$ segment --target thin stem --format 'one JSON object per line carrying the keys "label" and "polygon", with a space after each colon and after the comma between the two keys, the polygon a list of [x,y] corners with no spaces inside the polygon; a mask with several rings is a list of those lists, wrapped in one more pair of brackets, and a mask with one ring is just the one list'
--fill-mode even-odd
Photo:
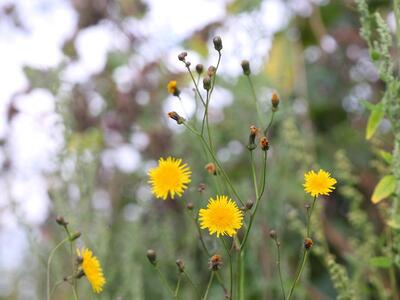
{"label": "thin stem", "polygon": [[72,286],[72,288],[74,299],[75,300],[79,300],[79,299],[76,288],[73,284]]}
{"label": "thin stem", "polygon": [[177,283],[174,294],[174,297],[177,298],[178,296],[179,291],[182,277],[182,273],[179,273],[179,275]]}
{"label": "thin stem", "polygon": [[217,270],[216,273],[216,277],[218,282],[221,286],[224,292],[225,296],[229,295],[228,294],[228,291],[223,282],[223,280],[219,272]]}
{"label": "thin stem", "polygon": [[222,243],[229,258],[230,274],[230,288],[229,299],[232,299],[233,287],[233,270],[232,257],[229,248],[228,248],[224,239],[225,238],[221,238]]}
{"label": "thin stem", "polygon": [[58,280],[60,281],[56,282],[51,290],[50,296],[51,294],[51,296],[53,295],[55,291],[58,287],[59,286],[65,282],[64,280]]}
{"label": "thin stem", "polygon": [[266,182],[266,173],[267,155],[268,151],[264,151],[263,171],[262,184],[261,190],[256,200],[255,207],[253,212],[250,217],[249,225],[246,232],[241,245],[239,249],[243,249],[246,244],[255,216],[259,206],[260,200],[264,194]]}
{"label": "thin stem", "polygon": [[193,287],[198,295],[199,297],[200,295],[200,293],[197,286],[195,285],[193,281],[189,275],[185,270],[183,273],[185,275],[189,282]]}
{"label": "thin stem", "polygon": [[[302,259],[299,266],[296,277],[291,287],[287,300],[289,300],[293,294],[295,288],[297,283],[299,280],[304,269],[309,251],[312,248],[308,248],[304,247],[304,249]],[[317,197],[315,195],[313,201],[311,208],[307,210],[307,236],[305,237],[309,238],[310,236],[310,229],[311,219],[312,213],[314,209]]]}
{"label": "thin stem", "polygon": [[286,295],[283,282],[281,270],[281,265],[280,248],[280,243],[276,238],[275,240],[275,244],[277,248],[277,265],[279,276],[281,289],[283,297],[283,299],[286,299]]}
{"label": "thin stem", "polygon": [[267,126],[265,130],[264,131],[264,135],[267,136],[270,129],[273,123],[274,118],[276,111],[274,110],[273,109],[272,114],[270,120],[270,121]]}
{"label": "thin stem", "polygon": [[264,124],[261,112],[259,108],[259,105],[257,97],[253,83],[251,78],[250,75],[246,75],[247,78],[250,86],[251,91],[256,107],[257,114],[259,121],[260,126],[263,126]]}
{"label": "thin stem", "polygon": [[204,295],[203,300],[206,300],[208,298],[208,294],[214,277],[214,271],[211,271],[211,273],[210,278],[208,283],[207,288]]}
{"label": "thin stem", "polygon": [[[210,95],[209,90],[207,90],[206,97],[206,101],[205,108],[202,121],[201,132],[201,136],[205,135],[204,134],[204,129],[206,125],[206,121],[208,114],[209,97]],[[209,138],[210,140],[210,137]]]}
{"label": "thin stem", "polygon": [[189,66],[186,66],[187,69],[190,75],[195,86],[195,90],[197,91],[197,95],[198,94],[200,99],[203,104],[204,107],[206,104],[199,90],[198,85],[198,84],[195,79],[192,72],[191,71]]}
{"label": "thin stem", "polygon": [[154,267],[158,273],[163,284],[168,290],[173,297],[174,297],[174,292],[168,283],[166,279],[156,264]]}
{"label": "thin stem", "polygon": [[250,150],[250,155],[251,165],[253,180],[254,187],[256,198],[257,199],[259,198],[258,187],[257,181],[257,177],[256,173],[254,160],[253,151]]}
{"label": "thin stem", "polygon": [[47,288],[47,300],[50,300],[51,295],[50,290],[50,270],[51,262],[55,253],[65,242],[69,241],[69,237],[67,237],[55,246],[50,253],[47,263],[47,272],[46,276]]}

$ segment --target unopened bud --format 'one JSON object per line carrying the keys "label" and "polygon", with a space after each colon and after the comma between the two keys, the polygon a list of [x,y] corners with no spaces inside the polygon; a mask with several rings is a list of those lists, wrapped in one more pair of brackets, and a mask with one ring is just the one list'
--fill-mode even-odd
{"label": "unopened bud", "polygon": [[278,95],[275,92],[272,94],[271,101],[273,109],[277,110],[276,109],[278,108],[280,100]]}
{"label": "unopened bud", "polygon": [[176,262],[177,267],[178,267],[179,272],[183,273],[185,268],[185,266],[183,260],[179,259],[177,259]]}
{"label": "unopened bud", "polygon": [[258,128],[252,125],[250,128],[249,141],[249,143],[247,147],[250,151],[254,150],[257,146],[255,143],[255,139],[259,131]]}
{"label": "unopened bud", "polygon": [[267,138],[266,137],[262,137],[260,140],[260,145],[262,150],[265,151],[269,150],[269,142]]}
{"label": "unopened bud", "polygon": [[250,65],[249,61],[247,60],[243,60],[241,63],[242,68],[243,70],[243,74],[248,76],[249,75],[251,74]]}
{"label": "unopened bud", "polygon": [[276,240],[277,236],[276,231],[274,230],[270,230],[269,233],[270,238],[274,240]]}
{"label": "unopened bud", "polygon": [[210,258],[209,263],[209,269],[215,271],[219,270],[223,264],[222,257],[219,255],[214,255]]}
{"label": "unopened bud", "polygon": [[194,205],[192,202],[188,202],[186,208],[187,206],[187,209],[191,211],[192,209],[193,211]]}
{"label": "unopened bud", "polygon": [[182,52],[178,55],[178,59],[181,61],[185,61],[187,54],[187,52]]}
{"label": "unopened bud", "polygon": [[66,227],[69,223],[63,218],[65,217],[59,216],[56,218],[56,221],[58,225]]}
{"label": "unopened bud", "polygon": [[305,238],[304,242],[304,246],[306,250],[309,250],[313,245],[313,240],[310,238]]}
{"label": "unopened bud", "polygon": [[214,66],[210,66],[207,71],[207,73],[209,77],[213,77],[214,76],[216,72],[216,68]]}
{"label": "unopened bud", "polygon": [[185,119],[179,115],[179,114],[174,111],[170,112],[168,114],[169,117],[177,122],[177,124],[181,124],[185,122]]}
{"label": "unopened bud", "polygon": [[72,235],[70,238],[70,241],[73,241],[77,239],[81,236],[81,232],[76,232],[73,234]]}
{"label": "unopened bud", "polygon": [[253,209],[252,208],[254,204],[254,202],[252,200],[248,200],[245,205],[247,210]]}
{"label": "unopened bud", "polygon": [[214,163],[211,162],[205,165],[205,169],[208,173],[213,175],[217,175],[217,169]]}
{"label": "unopened bud", "polygon": [[222,50],[223,46],[222,45],[222,41],[220,36],[217,36],[213,38],[213,42],[215,50],[219,51]]}
{"label": "unopened bud", "polygon": [[208,91],[209,90],[211,89],[211,78],[209,76],[205,76],[207,77],[204,77],[203,82],[203,88]]}
{"label": "unopened bud", "polygon": [[196,67],[196,72],[200,75],[202,74],[204,70],[204,66],[201,64],[197,64]]}
{"label": "unopened bud", "polygon": [[190,67],[191,63],[192,62],[188,61],[186,63],[185,61],[185,65],[188,69]]}
{"label": "unopened bud", "polygon": [[157,257],[156,252],[152,249],[148,249],[146,254],[149,261],[152,265],[156,265],[157,261],[156,262]]}

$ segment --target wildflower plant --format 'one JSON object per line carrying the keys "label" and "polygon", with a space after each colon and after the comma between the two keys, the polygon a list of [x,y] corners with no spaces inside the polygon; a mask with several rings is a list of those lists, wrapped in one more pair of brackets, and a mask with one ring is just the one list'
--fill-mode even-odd
{"label": "wildflower plant", "polygon": [[[197,191],[209,194],[207,204],[200,203],[199,194],[193,196],[190,192],[190,184],[199,180],[195,171],[192,175],[190,166],[182,161],[189,161],[189,158],[160,158],[157,166],[149,170],[148,174],[152,192],[155,197],[169,201],[175,201],[183,206],[193,221],[201,247],[208,259],[209,275],[204,288],[200,288],[201,284],[194,281],[186,269],[182,258],[176,261],[179,273],[174,286],[160,268],[160,262],[155,250],[149,249],[146,256],[159,275],[161,281],[169,292],[172,298],[179,298],[182,285],[186,283],[192,287],[199,299],[207,299],[213,291],[213,285],[219,285],[226,299],[246,299],[246,292],[245,288],[246,274],[244,265],[249,247],[252,247],[254,221],[261,205],[267,205],[266,193],[267,179],[267,163],[271,137],[270,132],[281,101],[277,93],[272,93],[270,101],[270,116],[262,112],[252,79],[250,63],[247,59],[241,62],[243,74],[248,82],[258,124],[249,126],[247,148],[249,162],[248,173],[249,182],[253,186],[254,194],[248,194],[235,184],[225,166],[219,159],[214,138],[214,129],[210,120],[210,105],[216,84],[219,67],[221,63],[223,46],[221,38],[217,36],[213,40],[213,46],[218,55],[216,64],[205,69],[199,62],[193,71],[186,51],[178,55],[192,82],[196,107],[193,117],[186,119],[173,110],[167,116],[179,126],[183,126],[198,141],[204,152],[204,169],[212,178],[215,188],[200,184]],[[335,188],[336,181],[328,171],[320,170],[318,172],[312,171],[305,174],[304,191],[312,196],[312,205],[306,207],[306,233],[302,244],[303,253],[289,288],[285,283],[284,275],[281,269],[280,259],[281,242],[276,231],[272,229],[270,236],[276,246],[278,257],[277,267],[283,300],[294,299],[296,286],[303,272],[310,251],[314,243],[312,235],[311,218],[319,196],[329,196]],[[180,94],[184,87],[173,79],[167,86],[167,91],[181,100]],[[250,125],[255,120],[249,120]]]}

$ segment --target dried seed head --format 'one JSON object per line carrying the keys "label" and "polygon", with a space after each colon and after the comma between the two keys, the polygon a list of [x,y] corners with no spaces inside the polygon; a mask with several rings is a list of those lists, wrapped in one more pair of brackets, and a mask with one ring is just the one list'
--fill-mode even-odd
{"label": "dried seed head", "polygon": [[156,252],[152,249],[148,249],[146,254],[149,261],[152,265],[156,265],[157,261],[156,262],[157,258]]}
{"label": "dried seed head", "polygon": [[241,65],[243,70],[243,74],[247,76],[249,76],[251,74],[250,65],[249,61],[247,60],[243,60],[241,63]]}
{"label": "dried seed head", "polygon": [[207,186],[203,183],[200,183],[198,186],[198,192],[200,192],[200,193],[205,191],[206,187]]}
{"label": "dried seed head", "polygon": [[208,91],[209,90],[211,89],[211,78],[209,76],[205,76],[207,77],[204,77],[203,82],[203,88]]}
{"label": "dried seed head", "polygon": [[219,270],[223,264],[222,258],[221,256],[216,254],[211,257],[209,261],[209,269],[215,271]]}
{"label": "dried seed head", "polygon": [[217,175],[217,169],[215,164],[211,162],[205,165],[205,169],[208,173],[213,175]]}
{"label": "dried seed head", "polygon": [[222,41],[220,36],[217,36],[213,38],[213,42],[215,50],[220,51],[221,51],[223,47],[222,45]]}
{"label": "dried seed head", "polygon": [[177,122],[177,124],[181,124],[185,122],[185,119],[179,115],[179,114],[174,111],[170,112],[168,114],[169,117]]}
{"label": "dried seed head", "polygon": [[273,109],[277,110],[276,109],[278,108],[280,100],[278,95],[276,95],[278,94],[274,92],[272,95],[271,100],[272,105]]}
{"label": "dried seed head", "polygon": [[181,52],[178,56],[178,58],[179,60],[184,62],[186,58],[187,54],[187,52],[183,51],[185,52]]}
{"label": "dried seed head", "polygon": [[267,151],[269,148],[269,142],[267,138],[266,137],[262,137],[260,140],[260,144],[261,148],[263,151]]}
{"label": "dried seed head", "polygon": [[196,67],[196,72],[200,75],[202,74],[204,70],[204,66],[201,64],[197,64]]}
{"label": "dried seed head", "polygon": [[213,66],[209,66],[208,71],[207,69],[207,73],[209,77],[213,77],[214,76],[216,72],[216,68]]}
{"label": "dried seed head", "polygon": [[306,250],[309,250],[313,245],[313,240],[310,238],[305,238],[304,241],[304,246]]}
{"label": "dried seed head", "polygon": [[183,260],[179,259],[177,259],[176,262],[177,267],[178,267],[179,272],[183,273],[185,268],[185,266]]}

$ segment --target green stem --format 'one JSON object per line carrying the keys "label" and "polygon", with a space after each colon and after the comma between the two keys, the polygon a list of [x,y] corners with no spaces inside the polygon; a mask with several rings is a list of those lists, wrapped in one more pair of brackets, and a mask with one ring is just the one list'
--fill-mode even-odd
{"label": "green stem", "polygon": [[306,249],[305,248],[303,254],[302,259],[300,264],[300,268],[298,269],[296,277],[291,287],[287,300],[291,299],[291,295],[292,296],[297,283],[299,280],[303,271],[307,258],[308,254],[308,250]]}
{"label": "green stem", "polygon": [[190,276],[189,275],[185,270],[183,273],[185,275],[189,282],[195,290],[198,296],[200,297],[200,293],[198,288],[194,283]]}
{"label": "green stem", "polygon": [[264,151],[263,171],[263,175],[261,191],[256,199],[255,207],[253,212],[250,217],[249,225],[247,229],[241,245],[239,249],[243,249],[246,244],[255,216],[259,206],[260,200],[261,199],[263,195],[265,190],[266,174],[267,153],[269,151]]}
{"label": "green stem", "polygon": [[286,295],[284,287],[282,275],[281,270],[281,265],[280,248],[280,242],[276,239],[275,238],[275,242],[277,249],[277,265],[279,276],[281,289],[283,297],[283,299],[286,299]]}
{"label": "green stem", "polygon": [[46,276],[47,288],[47,300],[50,300],[51,295],[50,290],[50,270],[51,262],[55,253],[65,242],[69,241],[69,237],[67,237],[59,243],[51,250],[47,263],[47,272]]}
{"label": "green stem", "polygon": [[78,294],[75,286],[73,285],[72,284],[72,288],[74,299],[75,300],[79,300]]}
{"label": "green stem", "polygon": [[222,288],[226,297],[227,297],[228,293],[228,291],[225,286],[223,282],[222,278],[219,272],[217,270],[216,272],[216,277],[218,281],[218,282]]}
{"label": "green stem", "polygon": [[316,195],[313,200],[313,202],[311,207],[307,212],[308,219],[307,222],[307,237],[310,237],[310,232],[311,216],[315,206],[316,200],[316,198],[317,200]]}
{"label": "green stem", "polygon": [[191,71],[189,66],[186,66],[187,69],[190,75],[195,86],[195,89],[197,93],[198,94],[200,99],[203,104],[204,107],[206,104],[206,103],[203,98],[199,90],[198,85],[194,77],[192,72]]}
{"label": "green stem", "polygon": [[259,108],[259,105],[257,97],[253,83],[251,78],[250,75],[246,75],[247,78],[250,86],[251,91],[256,107],[257,114],[260,126],[264,126],[263,117],[262,119],[262,114]]}
{"label": "green stem", "polygon": [[208,294],[214,277],[214,271],[211,271],[211,273],[210,278],[208,283],[207,288],[204,295],[203,300],[206,300],[208,298]]}
{"label": "green stem", "polygon": [[168,290],[173,297],[174,297],[174,292],[168,283],[166,279],[156,264],[154,267],[158,273],[163,284]]}
{"label": "green stem", "polygon": [[233,287],[233,270],[232,257],[229,248],[227,246],[225,241],[223,237],[222,236],[221,240],[225,249],[226,252],[229,258],[230,276],[230,287],[229,298],[227,299],[232,299]]}
{"label": "green stem", "polygon": [[178,296],[179,291],[182,277],[182,273],[179,273],[179,277],[177,283],[174,294],[174,297],[177,298]]}

